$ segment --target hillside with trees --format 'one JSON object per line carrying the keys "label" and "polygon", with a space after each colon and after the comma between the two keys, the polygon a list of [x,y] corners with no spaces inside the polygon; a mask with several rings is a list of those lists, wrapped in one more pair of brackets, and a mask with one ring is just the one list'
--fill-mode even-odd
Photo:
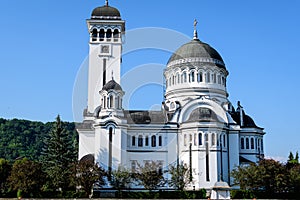
{"label": "hillside with trees", "polygon": [[[8,120],[6,119],[0,118],[0,158],[3,158],[11,162],[18,158],[26,157],[28,159],[36,161],[40,159],[44,141],[53,126],[54,122],[49,122],[45,123],[33,121],[17,119]],[[62,122],[62,126],[67,132],[68,138],[69,136],[76,145],[78,138],[74,123],[66,122]]]}

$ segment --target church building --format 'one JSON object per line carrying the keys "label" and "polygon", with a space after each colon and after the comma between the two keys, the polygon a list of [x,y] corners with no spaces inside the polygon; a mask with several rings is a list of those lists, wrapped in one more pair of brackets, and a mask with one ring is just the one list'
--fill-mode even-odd
{"label": "church building", "polygon": [[134,171],[138,163],[144,165],[151,161],[158,162],[161,170],[166,178],[171,178],[167,171],[170,165],[184,163],[192,169],[193,182],[186,189],[212,188],[220,180],[232,185],[233,181],[229,173],[236,167],[243,164],[255,163],[264,157],[263,138],[265,133],[263,128],[257,126],[251,117],[246,114],[239,101],[235,108],[228,99],[229,95],[226,87],[227,77],[229,73],[221,56],[214,48],[197,37],[196,23],[193,37],[190,42],[184,44],[176,50],[166,63],[165,69],[163,74],[166,86],[161,111],[125,110],[122,106],[122,100],[126,92],[122,90],[121,79],[122,47],[125,30],[125,22],[121,17],[119,10],[109,5],[107,0],[105,5],[96,8],[92,11],[91,18],[87,20],[88,32],[90,36],[89,45],[88,98],[87,107],[84,111],[84,119],[77,127],[79,135],[79,159],[93,158],[95,162],[108,171],[116,170],[120,165]]}

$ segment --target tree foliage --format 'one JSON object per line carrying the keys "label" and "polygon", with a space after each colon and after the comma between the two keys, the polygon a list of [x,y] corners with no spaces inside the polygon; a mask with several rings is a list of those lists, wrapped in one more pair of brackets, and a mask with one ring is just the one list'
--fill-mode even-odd
{"label": "tree foliage", "polygon": [[2,158],[0,158],[0,194],[2,194],[6,191],[7,187],[7,179],[9,176],[11,170],[11,166],[8,161]]}
{"label": "tree foliage", "polygon": [[70,186],[70,180],[72,173],[71,171],[72,165],[76,160],[77,156],[77,153],[71,137],[71,134],[63,128],[61,120],[59,115],[58,115],[52,129],[49,134],[44,141],[44,146],[42,150],[42,160],[44,169],[48,176],[48,184],[49,188],[58,189],[64,191]]}
{"label": "tree foliage", "polygon": [[131,183],[133,179],[132,175],[129,170],[121,166],[119,166],[117,170],[112,171],[112,175],[111,180],[110,182],[112,186],[116,189],[120,191],[122,189],[128,188],[130,183]]}
{"label": "tree foliage", "polygon": [[[50,122],[45,123],[26,120],[15,119],[9,120],[4,119],[0,118],[0,158],[3,158],[12,163],[15,159],[25,157],[31,160],[35,160],[36,161],[40,159],[41,154],[43,146],[43,140],[48,134],[51,130],[54,123]],[[61,126],[69,132],[73,142],[77,143],[78,139],[77,140],[78,135],[75,129],[75,124],[68,122],[63,122]]]}
{"label": "tree foliage", "polygon": [[178,190],[179,190],[183,191],[186,186],[191,182],[190,177],[190,169],[186,164],[182,163],[181,163],[177,165],[170,165],[169,168],[169,172],[171,175],[171,179],[169,182],[170,186],[175,188]]}
{"label": "tree foliage", "polygon": [[299,165],[290,169],[285,165],[277,161],[270,159],[265,159],[256,164],[252,164],[248,166],[241,166],[236,168],[232,173],[232,175],[235,180],[235,184],[239,184],[241,189],[246,190],[260,191],[264,191],[271,194],[291,192],[295,192],[295,187],[299,188],[300,182],[300,169]]}
{"label": "tree foliage", "polygon": [[25,158],[20,160],[15,161],[12,167],[11,173],[8,179],[11,189],[15,191],[22,191],[26,194],[31,194],[31,196],[35,194],[40,191],[43,186],[45,179],[45,175],[42,170],[42,166],[41,163],[35,161],[31,161]]}
{"label": "tree foliage", "polygon": [[104,177],[106,174],[104,170],[92,161],[88,160],[83,160],[79,162],[78,163],[76,167],[76,182],[78,186],[82,187],[82,188],[85,192],[87,197],[90,195],[94,184],[96,184],[101,187],[105,183],[104,181]]}
{"label": "tree foliage", "polygon": [[162,171],[161,172],[161,167],[160,163],[153,161],[151,161],[144,164],[146,165],[142,166],[141,164],[137,163],[138,168],[137,169],[135,175],[136,180],[139,181],[140,185],[143,185],[145,189],[152,190],[156,189],[159,187],[164,185],[166,183],[165,182]]}

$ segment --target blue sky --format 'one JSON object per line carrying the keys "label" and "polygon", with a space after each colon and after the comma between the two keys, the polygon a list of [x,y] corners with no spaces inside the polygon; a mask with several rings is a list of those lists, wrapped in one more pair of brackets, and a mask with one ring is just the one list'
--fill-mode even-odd
{"label": "blue sky", "polygon": [[[299,12],[300,4],[298,0],[283,1],[263,0],[242,1],[200,0],[179,1],[169,0],[158,0],[146,1],[128,0],[124,1],[110,0],[110,5],[118,8],[121,12],[122,18],[126,20],[126,30],[147,27],[159,27],[171,29],[192,37],[194,18],[198,19],[198,30],[199,38],[213,47],[221,54],[229,71],[228,86],[229,98],[234,106],[239,99],[247,114],[255,119],[257,125],[265,127],[265,155],[281,159],[285,159],[290,151],[296,152],[299,148],[300,133],[298,129],[300,108],[298,104],[300,96],[299,89],[300,64],[299,60],[300,32],[300,19]],[[72,100],[73,88],[77,73],[88,53],[88,34],[85,20],[90,17],[93,8],[104,5],[104,0],[62,0],[11,0],[1,1],[0,24],[1,30],[0,45],[0,82],[1,88],[0,117],[7,118],[19,118],[40,121],[53,121],[58,113],[64,120],[73,121]],[[171,53],[154,50],[146,50],[142,52],[131,53],[124,56],[122,70],[123,74],[135,66],[150,63],[159,63],[165,65]],[[130,104],[130,109],[146,109],[155,104],[160,104],[162,97],[161,88],[156,86],[140,88],[131,98],[143,103]]]}

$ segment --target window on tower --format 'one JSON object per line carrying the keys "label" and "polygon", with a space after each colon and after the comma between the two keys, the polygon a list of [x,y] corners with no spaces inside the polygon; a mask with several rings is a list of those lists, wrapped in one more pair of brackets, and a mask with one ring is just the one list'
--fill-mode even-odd
{"label": "window on tower", "polygon": [[100,29],[99,35],[100,41],[104,41],[105,33],[104,29]]}
{"label": "window on tower", "polygon": [[198,80],[196,81],[200,82],[203,82],[203,76],[202,72],[198,72]]}
{"label": "window on tower", "polygon": [[117,29],[115,29],[113,33],[114,42],[118,42],[118,41],[120,37],[119,30]]}
{"label": "window on tower", "polygon": [[159,146],[162,146],[162,136],[159,136],[159,142],[158,140]]}
{"label": "window on tower", "polygon": [[146,136],[145,141],[145,146],[149,146],[149,138],[150,137]]}
{"label": "window on tower", "polygon": [[112,30],[110,29],[108,29],[106,33],[107,42],[108,40],[109,42],[112,36]]}
{"label": "window on tower", "polygon": [[209,83],[210,81],[210,72],[207,72],[206,78],[206,82]]}
{"label": "window on tower", "polygon": [[201,145],[202,145],[202,133],[199,133],[198,136],[198,144]]}
{"label": "window on tower", "polygon": [[97,41],[97,33],[98,35],[97,29],[93,29],[92,32],[92,41]]}
{"label": "window on tower", "polygon": [[254,149],[254,138],[251,138],[250,142],[251,140],[251,149]]}
{"label": "window on tower", "polygon": [[249,149],[249,138],[247,136],[246,141],[246,149]]}

